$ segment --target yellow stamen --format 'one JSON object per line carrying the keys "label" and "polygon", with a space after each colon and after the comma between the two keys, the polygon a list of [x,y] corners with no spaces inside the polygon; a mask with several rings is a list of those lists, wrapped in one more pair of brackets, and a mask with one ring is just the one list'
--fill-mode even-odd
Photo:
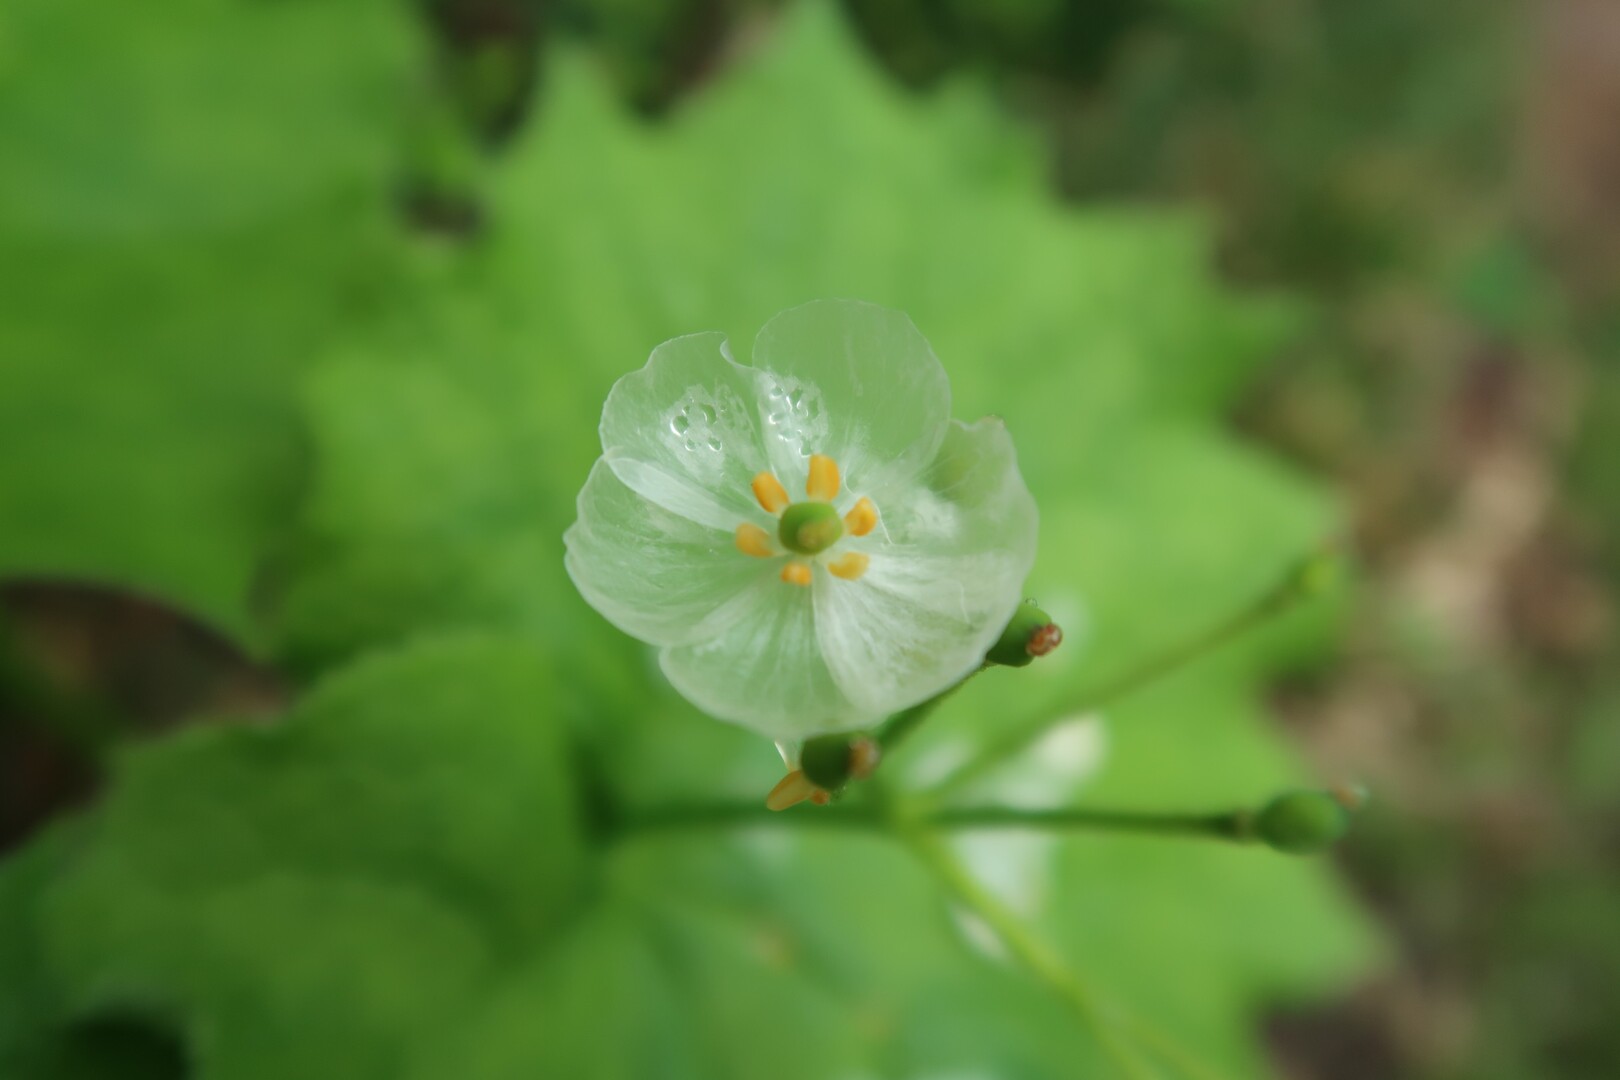
{"label": "yellow stamen", "polygon": [[813,797],[819,789],[806,777],[802,770],[796,769],[785,776],[775,786],[767,796],[766,805],[769,810],[782,811]]}
{"label": "yellow stamen", "polygon": [[811,585],[812,577],[811,567],[807,564],[799,562],[791,562],[784,566],[780,576],[782,581],[803,587]]}
{"label": "yellow stamen", "polygon": [[790,499],[780,481],[770,472],[761,472],[754,477],[751,485],[754,496],[765,511],[772,514],[778,514],[789,505]]}
{"label": "yellow stamen", "polygon": [[849,552],[827,564],[828,571],[838,578],[851,581],[859,579],[866,571],[870,560],[866,554],[855,552]]}
{"label": "yellow stamen", "polygon": [[810,456],[809,471],[806,489],[809,496],[813,499],[829,502],[836,498],[840,488],[840,475],[838,467],[832,458],[819,454]]}
{"label": "yellow stamen", "polygon": [[876,526],[878,519],[877,509],[869,498],[862,497],[844,517],[845,526],[850,534],[856,536],[865,536]]}
{"label": "yellow stamen", "polygon": [[831,793],[823,789],[817,789],[810,795],[810,800],[813,805],[820,806],[826,806],[832,801],[832,797]]}
{"label": "yellow stamen", "polygon": [[770,534],[762,528],[753,524],[745,523],[739,525],[736,530],[735,542],[738,549],[745,554],[757,558],[768,558],[774,555]]}

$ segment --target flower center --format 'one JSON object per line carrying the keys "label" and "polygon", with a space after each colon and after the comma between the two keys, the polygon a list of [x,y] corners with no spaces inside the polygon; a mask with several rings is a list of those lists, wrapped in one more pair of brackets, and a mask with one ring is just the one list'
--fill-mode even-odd
{"label": "flower center", "polygon": [[831,504],[820,502],[801,502],[790,505],[781,516],[778,534],[782,545],[791,551],[806,555],[816,555],[830,547],[842,537],[845,528],[837,511]]}
{"label": "flower center", "polygon": [[[806,491],[808,501],[792,502],[780,481],[770,471],[755,475],[750,488],[763,509],[779,519],[776,539],[789,555],[806,556],[810,559],[792,559],[782,567],[782,581],[806,587],[813,581],[813,562],[819,561],[832,576],[852,581],[864,575],[870,558],[861,552],[846,552],[834,558],[816,560],[831,549],[846,533],[858,537],[871,533],[878,521],[877,507],[864,496],[842,517],[833,504],[841,485],[840,471],[832,458],[822,455],[811,455]],[[736,545],[743,553],[756,558],[772,558],[779,555],[769,531],[749,522],[736,529]]]}

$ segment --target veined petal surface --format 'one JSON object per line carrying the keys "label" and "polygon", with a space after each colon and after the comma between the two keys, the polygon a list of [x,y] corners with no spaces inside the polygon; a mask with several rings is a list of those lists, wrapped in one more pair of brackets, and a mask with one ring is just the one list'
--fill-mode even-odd
{"label": "veined petal surface", "polygon": [[858,546],[871,558],[867,571],[857,582],[818,578],[814,590],[817,634],[825,660],[840,688],[857,709],[886,715],[945,690],[973,671],[1012,615],[1034,558],[1038,520],[1035,504],[1018,471],[1010,436],[999,419],[985,419],[971,426],[952,421],[938,456],[912,487],[897,486],[883,493],[884,518],[880,529]]}
{"label": "veined petal surface", "polygon": [[678,691],[703,711],[779,740],[800,739],[830,731],[857,728],[881,719],[879,714],[859,710],[839,688],[821,652],[812,593],[828,575],[820,568],[816,569],[817,585],[808,589],[769,579],[754,585],[744,599],[730,607],[727,625],[709,640],[665,649],[661,656],[662,669]]}
{"label": "veined petal surface", "polygon": [[935,457],[951,415],[948,377],[926,340],[905,313],[853,300],[822,300],[781,312],[764,325],[755,341],[750,359],[757,372],[761,432],[771,465],[790,492],[803,491],[810,454],[829,454],[839,461],[848,489],[859,494],[917,475]]}
{"label": "veined petal surface", "polygon": [[711,331],[672,339],[654,349],[645,367],[617,381],[604,406],[600,432],[604,453],[614,461],[615,472],[626,485],[677,514],[719,528],[758,518],[762,513],[750,494],[750,479],[768,466],[757,408],[754,373],[734,363],[725,352],[725,335]]}
{"label": "veined petal surface", "polygon": [[597,461],[578,499],[578,519],[565,535],[565,567],[587,601],[621,630],[648,643],[667,646],[713,638],[719,626],[735,619],[730,607],[760,579],[778,585],[776,559],[766,563],[742,555],[734,546],[734,533],[694,522],[625,486],[606,457]]}
{"label": "veined petal surface", "polygon": [[[601,425],[604,452],[579,499],[579,519],[567,536],[567,568],[588,601],[625,632],[662,647],[662,667],[676,689],[705,712],[783,741],[863,727],[949,688],[974,670],[1018,603],[1034,556],[1037,516],[1004,425],[994,419],[967,426],[949,419],[949,382],[926,341],[904,314],[861,302],[836,300],[808,304],[775,316],[758,334],[751,369],[733,363],[718,332],[667,341],[610,393]],[[834,497],[824,469],[817,493],[846,513],[862,495],[874,499],[875,528],[849,529],[829,547],[790,554],[752,488],[755,475],[769,471],[797,503],[816,453],[834,461],[844,480]],[[740,525],[758,526],[747,551],[737,548]]]}

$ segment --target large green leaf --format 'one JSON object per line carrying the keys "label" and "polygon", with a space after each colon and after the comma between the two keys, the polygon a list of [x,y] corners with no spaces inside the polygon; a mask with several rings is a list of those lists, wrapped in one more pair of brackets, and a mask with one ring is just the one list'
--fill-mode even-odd
{"label": "large green leaf", "polygon": [[[602,824],[585,817],[543,653],[526,643],[481,636],[424,643],[365,662],[325,683],[278,724],[208,729],[125,754],[110,797],[72,833],[54,837],[0,873],[0,957],[6,959],[0,1061],[27,1064],[29,1075],[68,1076],[73,1033],[105,1016],[181,1035],[199,1077],[692,1077],[912,1075],[920,1062],[943,1060],[928,1031],[973,1026],[972,1054],[987,1061],[1045,1061],[1040,1076],[1062,1075],[1056,1063],[1079,1051],[1056,1004],[958,947],[921,871],[872,838],[777,848],[711,837],[621,837],[603,847]],[[1034,1016],[1000,1027],[1008,1003],[1034,1000]],[[1032,1031],[1045,1042],[1019,1046]]]}
{"label": "large green leaf", "polygon": [[1002,131],[980,97],[964,93],[921,108],[878,81],[824,10],[806,4],[767,51],[656,133],[620,113],[608,91],[576,57],[559,62],[535,128],[497,177],[490,239],[459,261],[428,260],[391,310],[347,338],[310,382],[318,462],[302,567],[285,602],[284,633],[293,656],[317,664],[448,619],[536,628],[563,623],[559,536],[597,447],[594,430],[607,389],[666,338],[703,329],[726,329],[739,356],[768,316],[815,296],[857,296],[908,311],[952,373],[959,415],[1008,414],[1038,496],[1068,498],[1087,459],[1117,456],[1116,437],[1154,416],[1207,417],[1295,317],[1286,305],[1231,298],[1209,276],[1205,233],[1199,221],[1164,213],[1069,213],[1039,193],[1034,148]]}
{"label": "large green leaf", "polygon": [[[1070,623],[1071,643],[1058,658],[1024,672],[989,675],[953,703],[925,744],[965,754],[1001,724],[1064,712],[1080,687],[1237,609],[1336,526],[1329,504],[1297,478],[1237,443],[1215,423],[1234,389],[1297,318],[1287,305],[1230,296],[1212,278],[1201,224],[1165,213],[1063,210],[1038,193],[1035,157],[966,91],[921,104],[897,96],[861,66],[844,32],[818,7],[805,5],[765,50],[656,133],[620,115],[598,80],[577,61],[558,64],[537,128],[499,175],[489,242],[459,262],[429,264],[393,312],[345,342],[310,384],[318,464],[301,565],[283,613],[288,650],[310,667],[449,622],[523,629],[566,651],[618,658],[642,723],[623,724],[601,709],[589,729],[615,755],[608,786],[627,798],[653,791],[706,791],[722,775],[751,797],[768,781],[768,753],[694,720],[647,676],[645,659],[583,609],[560,570],[560,533],[597,446],[593,430],[605,390],[661,340],[682,332],[723,328],[743,359],[753,330],[775,311],[818,295],[853,295],[907,309],[951,371],[959,416],[1005,415],[1043,512],[1042,555],[1030,588]],[[1262,1002],[1317,991],[1355,971],[1368,939],[1314,866],[1239,852],[1074,841],[1040,855],[1051,905],[1033,912],[1075,960],[1233,1076],[1262,1072],[1251,1012]],[[1302,646],[1298,624],[1184,674],[1176,698],[1145,696],[1123,708],[1098,794],[1148,806],[1251,802],[1302,777],[1252,704],[1256,678]],[[1063,899],[1081,887],[1114,914]]]}
{"label": "large green leaf", "polygon": [[[743,359],[754,329],[775,311],[818,296],[853,295],[908,310],[951,372],[959,416],[1004,415],[1043,513],[1042,556],[1030,586],[1069,626],[1066,650],[1028,670],[987,674],[946,708],[887,773],[921,783],[941,755],[969,754],[1002,724],[1069,712],[1081,688],[1244,604],[1336,523],[1322,496],[1222,431],[1218,417],[1235,389],[1297,319],[1289,305],[1230,296],[1211,275],[1203,225],[1163,211],[1066,211],[1040,193],[1038,158],[968,87],[919,103],[877,81],[824,7],[803,4],[762,51],[656,131],[622,116],[599,80],[575,57],[556,65],[537,124],[496,175],[486,237],[460,251],[421,246],[326,350],[305,383],[313,472],[276,612],[282,654],[307,673],[333,672],[281,728],[202,734],[132,755],[77,860],[28,888],[19,918],[43,930],[30,962],[61,1022],[122,1011],[180,1025],[205,1075],[728,1076],[1109,1075],[1075,1019],[1024,974],[974,950],[935,884],[889,843],[846,835],[608,839],[614,808],[685,795],[759,797],[779,771],[769,746],[691,711],[656,676],[644,650],[610,629],[578,599],[562,571],[560,535],[597,448],[595,426],[607,388],[667,336],[722,328]],[[1269,1002],[1330,987],[1358,970],[1368,938],[1318,865],[1238,849],[1080,837],[1041,845],[1002,836],[969,852],[1102,994],[1171,1033],[1219,1075],[1265,1075],[1253,1014]],[[997,797],[1064,801],[1087,779],[1097,800],[1197,808],[1256,800],[1301,775],[1255,705],[1260,678],[1310,645],[1302,623],[1207,660],[1113,710],[1107,735],[1070,776],[1032,760],[1000,777]],[[209,548],[135,580],[228,611],[263,517],[206,526]],[[213,562],[214,583],[199,593],[193,567]]]}
{"label": "large green leaf", "polygon": [[0,460],[0,574],[68,575],[148,590],[242,633],[253,577],[296,495],[301,463],[293,389],[304,360],[381,264],[399,88],[410,37],[400,6],[383,0],[341,5],[251,0],[177,0],[159,5],[113,6],[19,0],[0,14],[0,268]]}

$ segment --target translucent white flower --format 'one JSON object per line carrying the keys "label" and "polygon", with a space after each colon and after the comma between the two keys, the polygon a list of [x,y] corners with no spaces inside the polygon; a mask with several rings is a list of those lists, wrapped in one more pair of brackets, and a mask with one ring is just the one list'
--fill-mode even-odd
{"label": "translucent white flower", "polygon": [[578,519],[565,535],[567,568],[584,597],[619,629],[661,648],[661,666],[676,689],[705,712],[782,740],[860,728],[945,690],[974,670],[1013,613],[1034,556],[1038,516],[1003,423],[991,417],[969,426],[950,419],[949,379],[927,343],[905,314],[857,301],[819,301],[778,314],[759,332],[749,368],[732,361],[723,334],[678,337],[656,348],[645,367],[620,379],[607,398],[601,425],[603,451],[578,499]]}

